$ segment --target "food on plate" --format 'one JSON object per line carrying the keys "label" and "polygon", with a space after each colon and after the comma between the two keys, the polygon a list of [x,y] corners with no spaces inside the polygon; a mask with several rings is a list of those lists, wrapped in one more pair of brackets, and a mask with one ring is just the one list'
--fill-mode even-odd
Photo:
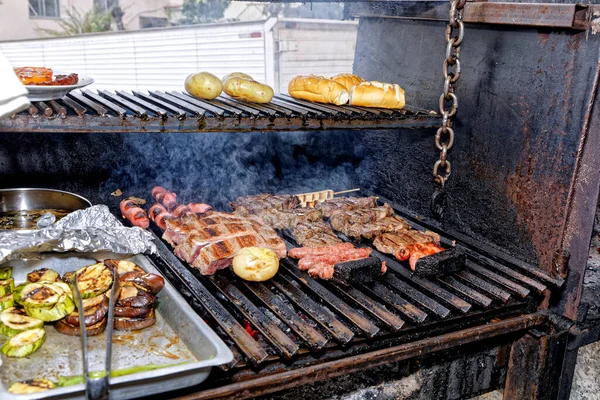
{"label": "food on plate", "polygon": [[154,309],[152,309],[146,316],[137,318],[119,317],[115,317],[114,322],[114,327],[116,330],[123,331],[140,330],[152,326],[156,322],[155,313]]}
{"label": "food on plate", "polygon": [[120,276],[128,272],[136,271],[134,272],[146,273],[143,269],[131,261],[123,260],[108,259],[103,262],[106,266],[112,269],[116,269],[119,276]]}
{"label": "food on plate", "polygon": [[234,255],[243,248],[255,246],[269,248],[275,251],[279,258],[284,258],[286,254],[286,246],[273,229],[260,223],[255,219],[227,213],[211,211],[203,214],[191,214],[179,219],[169,219],[166,223],[167,227],[162,238],[174,247],[174,251],[177,256],[199,270],[202,275],[211,275],[220,269],[226,268],[231,265]]}
{"label": "food on plate", "polygon": [[277,272],[279,268],[279,259],[276,253],[272,249],[257,247],[244,247],[234,256],[232,264],[234,273],[241,278],[245,280],[258,282],[265,281],[272,278]]}
{"label": "food on plate", "polygon": [[23,288],[21,292],[21,297],[26,313],[30,316],[46,322],[55,321],[63,318],[74,310],[75,306],[69,286],[65,284],[61,285],[54,283],[28,283]]}
{"label": "food on plate", "polygon": [[20,382],[15,382],[11,384],[8,388],[8,392],[15,394],[31,394],[38,393],[52,389],[56,387],[55,383],[49,380],[45,379],[33,379]]}
{"label": "food on plate", "polygon": [[12,275],[13,267],[11,266],[7,266],[5,267],[1,267],[0,270],[0,279],[3,280],[10,278]]}
{"label": "food on plate", "polygon": [[51,269],[45,268],[40,268],[42,269],[35,270],[27,274],[26,280],[31,283],[42,282],[50,282],[50,283],[58,281],[60,278],[59,274],[55,271]]}
{"label": "food on plate", "polygon": [[[91,326],[96,324],[106,317],[109,306],[109,301],[108,297],[104,295],[101,295],[94,298],[83,300],[89,303],[83,303],[84,313],[84,323],[86,327]],[[80,319],[78,310],[75,310],[66,316],[63,321],[71,325],[79,327]],[[99,302],[95,300],[99,298]]]}
{"label": "food on plate", "polygon": [[0,297],[0,311],[2,311],[6,309],[14,306],[14,294],[10,294],[3,297]]}
{"label": "food on plate", "polygon": [[[54,328],[60,333],[72,336],[80,336],[80,324],[74,325],[70,324],[64,319],[58,321],[54,324]],[[94,336],[104,332],[107,324],[107,318],[105,318],[93,325],[87,326],[85,327],[87,337],[88,336]]]}
{"label": "food on plate", "polygon": [[405,105],[405,100],[404,91],[399,85],[395,84],[382,83],[375,81],[363,82],[353,87],[350,91],[349,100],[349,104],[353,106],[374,107],[392,109],[402,109]]}
{"label": "food on plate", "polygon": [[270,102],[274,95],[273,89],[269,86],[247,78],[241,77],[231,77],[224,82],[224,92],[232,98],[249,102],[262,104]]}
{"label": "food on plate", "polygon": [[22,67],[18,68],[14,68],[15,73],[20,80],[24,85],[53,86],[75,85],[79,82],[78,74],[72,73],[65,75],[54,75],[52,69],[41,67]]}
{"label": "food on plate", "polygon": [[120,202],[120,209],[122,216],[134,225],[143,228],[148,228],[149,224],[149,220],[146,212],[133,201],[134,200],[126,199]]}
{"label": "food on plate", "polygon": [[4,344],[1,350],[3,354],[7,355],[8,357],[23,358],[33,353],[39,349],[45,340],[46,335],[43,327],[23,331],[9,338]]}
{"label": "food on plate", "polygon": [[3,311],[0,315],[0,334],[11,337],[19,333],[24,331],[43,327],[44,322],[36,318],[30,317],[22,308],[12,307]]}
{"label": "food on plate", "polygon": [[224,85],[227,81],[228,80],[232,78],[242,78],[252,80],[254,79],[249,75],[241,72],[233,72],[224,76],[222,80],[222,81]]}
{"label": "food on plate", "polygon": [[349,100],[349,93],[345,86],[330,79],[319,76],[310,75],[308,76],[298,76],[292,79],[289,84],[288,89],[289,94],[294,98],[303,100],[307,100],[315,102],[339,105],[347,104]]}
{"label": "food on plate", "polygon": [[348,91],[349,92],[355,86],[363,82],[365,82],[365,80],[358,76],[353,74],[346,73],[344,74],[339,74],[331,78],[334,81],[344,86]]}
{"label": "food on plate", "polygon": [[100,262],[95,264],[84,267],[80,269],[76,272],[77,280],[77,286],[80,292],[82,299],[86,299],[95,297],[108,291],[111,287],[113,283],[113,274],[110,268],[104,263]]}
{"label": "food on plate", "polygon": [[4,296],[8,295],[12,293],[14,289],[14,280],[11,276],[10,278],[2,280],[0,280],[0,296]]}
{"label": "food on plate", "polygon": [[184,86],[186,91],[192,96],[203,99],[213,99],[219,96],[223,90],[223,84],[221,80],[213,74],[206,72],[199,72],[201,73],[190,74],[185,80]]}
{"label": "food on plate", "polygon": [[134,271],[130,271],[123,273],[120,277],[120,282],[132,282],[135,286],[152,294],[157,294],[164,286],[164,280],[161,276],[144,272]]}

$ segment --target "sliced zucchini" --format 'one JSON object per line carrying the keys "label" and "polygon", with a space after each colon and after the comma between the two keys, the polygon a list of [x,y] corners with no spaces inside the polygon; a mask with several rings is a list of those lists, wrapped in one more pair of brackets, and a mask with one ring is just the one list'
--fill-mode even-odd
{"label": "sliced zucchini", "polygon": [[55,282],[60,279],[59,274],[55,271],[51,269],[45,268],[40,268],[42,269],[35,270],[27,274],[27,279],[26,277],[27,282],[35,283],[36,282]]}
{"label": "sliced zucchini", "polygon": [[12,275],[13,266],[7,266],[5,267],[0,267],[0,279],[4,280],[10,278]]}
{"label": "sliced zucchini", "polygon": [[24,307],[28,304],[31,306],[44,307],[51,307],[59,301],[59,297],[65,293],[62,289],[58,289],[46,283],[28,283],[21,289],[20,296]]}
{"label": "sliced zucchini", "polygon": [[61,281],[57,281],[52,283],[47,283],[56,290],[67,294],[72,297],[73,296],[71,287],[66,283]]}
{"label": "sliced zucchini", "polygon": [[75,310],[75,305],[73,299],[67,294],[63,293],[53,305],[42,305],[35,303],[30,303],[30,298],[26,299],[24,305],[26,313],[30,316],[46,322],[55,321],[63,318]]}
{"label": "sliced zucchini", "polygon": [[69,284],[72,284],[73,282],[74,276],[76,272],[74,271],[71,271],[64,273],[62,279],[65,282]]}
{"label": "sliced zucchini", "polygon": [[0,334],[10,337],[24,331],[43,327],[43,321],[29,316],[21,309],[15,307],[11,307],[3,311],[0,315]]}
{"label": "sliced zucchini", "polygon": [[43,379],[34,379],[21,382],[16,382],[10,385],[8,389],[9,392],[15,394],[30,394],[37,393],[52,389],[56,387],[55,383],[49,380]]}
{"label": "sliced zucchini", "polygon": [[0,297],[2,297],[13,293],[14,287],[14,279],[11,277],[6,279],[0,280]]}
{"label": "sliced zucchini", "polygon": [[21,296],[23,288],[27,285],[29,284],[27,283],[22,283],[14,287],[13,293],[13,297],[15,304],[19,305],[23,305],[23,300]]}
{"label": "sliced zucchini", "polygon": [[78,287],[82,297],[85,299],[95,297],[109,290],[113,282],[113,277],[111,269],[106,266],[102,263],[97,263],[83,268],[77,271],[77,275]]}
{"label": "sliced zucchini", "polygon": [[21,332],[7,340],[1,350],[2,353],[10,357],[21,358],[25,357],[33,353],[39,349],[45,340],[45,330],[41,327],[36,329],[32,329]]}
{"label": "sliced zucchini", "polygon": [[8,295],[3,297],[0,297],[0,311],[2,311],[9,308],[14,306],[14,303],[13,294]]}

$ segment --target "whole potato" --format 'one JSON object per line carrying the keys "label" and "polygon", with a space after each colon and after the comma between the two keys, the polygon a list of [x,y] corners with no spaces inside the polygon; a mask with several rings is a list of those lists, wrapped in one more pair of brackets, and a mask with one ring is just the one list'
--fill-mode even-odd
{"label": "whole potato", "polygon": [[233,98],[249,102],[260,103],[269,103],[274,95],[273,89],[269,86],[252,80],[239,77],[235,77],[227,80],[224,89],[225,93]]}
{"label": "whole potato", "polygon": [[190,74],[185,81],[185,90],[193,96],[203,99],[213,99],[219,96],[223,89],[223,84],[219,78],[212,74],[207,72],[199,72],[201,73]]}
{"label": "whole potato", "polygon": [[222,81],[225,85],[227,81],[228,80],[232,78],[242,78],[252,80],[254,79],[249,75],[244,73],[238,72],[233,72],[224,76],[222,80]]}
{"label": "whole potato", "polygon": [[258,282],[265,281],[272,278],[278,271],[279,267],[279,259],[274,251],[268,248],[254,247],[246,247],[237,252],[233,259],[232,264],[233,270],[236,275],[245,280]]}

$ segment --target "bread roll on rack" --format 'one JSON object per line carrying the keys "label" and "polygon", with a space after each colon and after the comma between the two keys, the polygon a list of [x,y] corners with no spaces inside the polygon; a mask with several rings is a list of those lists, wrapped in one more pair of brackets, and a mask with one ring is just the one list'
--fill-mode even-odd
{"label": "bread roll on rack", "polygon": [[347,103],[349,99],[349,93],[345,86],[332,80],[319,76],[311,75],[309,76],[298,76],[292,79],[289,84],[288,89],[289,94],[294,98],[322,103],[329,103],[337,105],[343,105]]}
{"label": "bread roll on rack", "polygon": [[349,91],[355,86],[363,82],[365,82],[365,80],[360,77],[356,75],[350,74],[346,73],[348,74],[339,74],[331,78],[334,81],[343,85]]}
{"label": "bread roll on rack", "polygon": [[405,105],[405,100],[404,91],[399,85],[395,84],[382,83],[375,81],[364,82],[353,87],[350,92],[350,105],[355,106],[371,107],[393,109],[402,109]]}

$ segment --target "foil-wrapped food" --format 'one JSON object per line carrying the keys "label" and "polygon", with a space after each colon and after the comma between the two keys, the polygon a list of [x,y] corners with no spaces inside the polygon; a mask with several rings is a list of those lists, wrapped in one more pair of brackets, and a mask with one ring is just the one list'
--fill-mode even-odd
{"label": "foil-wrapped food", "polygon": [[35,258],[39,253],[48,252],[65,252],[69,251],[86,252],[93,252],[108,251],[120,254],[157,253],[156,247],[154,243],[152,234],[138,227],[125,227],[109,210],[106,205],[96,205],[83,210],[72,212],[57,222],[44,226],[38,223],[39,230],[23,231],[0,231],[0,263],[13,259]]}

